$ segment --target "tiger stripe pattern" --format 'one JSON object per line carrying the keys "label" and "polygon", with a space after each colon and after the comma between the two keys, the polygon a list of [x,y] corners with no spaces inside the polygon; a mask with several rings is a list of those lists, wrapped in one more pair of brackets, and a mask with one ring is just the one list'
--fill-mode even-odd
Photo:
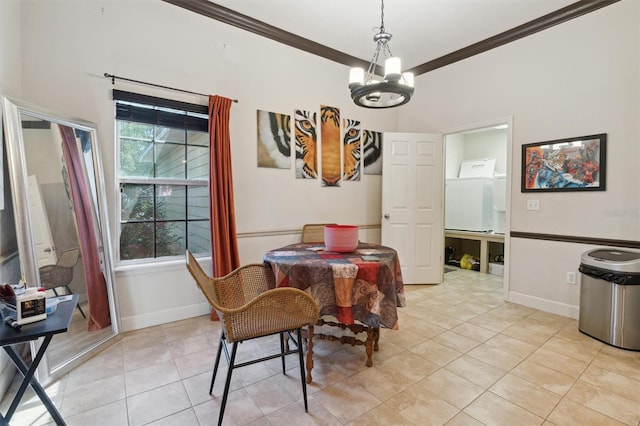
{"label": "tiger stripe pattern", "polygon": [[341,146],[340,123],[340,112],[339,108],[321,105],[320,121],[322,142],[321,154],[322,162],[322,186],[340,186],[341,176]]}
{"label": "tiger stripe pattern", "polygon": [[382,133],[369,130],[363,130],[362,133],[363,160],[364,174],[373,175],[382,175]]}
{"label": "tiger stripe pattern", "polygon": [[291,167],[291,137],[290,133],[291,125],[291,116],[287,114],[282,114],[258,110],[257,112],[258,136],[258,167],[284,168],[286,169]]}
{"label": "tiger stripe pattern", "polygon": [[360,121],[349,119],[344,119],[343,122],[344,131],[343,142],[343,180],[348,181],[360,181],[361,157],[361,138]]}
{"label": "tiger stripe pattern", "polygon": [[316,119],[316,114],[309,111],[295,110],[294,114],[295,118],[294,122],[295,130],[295,162],[296,178],[301,179],[316,179],[318,171],[317,166],[317,142]]}

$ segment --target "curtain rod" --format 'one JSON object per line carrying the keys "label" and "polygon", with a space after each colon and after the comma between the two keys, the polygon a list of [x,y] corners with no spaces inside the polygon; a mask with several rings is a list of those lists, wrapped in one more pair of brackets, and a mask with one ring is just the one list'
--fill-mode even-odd
{"label": "curtain rod", "polygon": [[[157,84],[136,80],[114,75],[108,73],[104,73],[104,78],[111,78],[112,82],[112,86],[114,84],[116,79],[155,87],[165,89],[191,94],[207,97],[210,95],[208,95],[196,92],[185,90]],[[235,103],[239,103],[237,99],[231,100]]]}

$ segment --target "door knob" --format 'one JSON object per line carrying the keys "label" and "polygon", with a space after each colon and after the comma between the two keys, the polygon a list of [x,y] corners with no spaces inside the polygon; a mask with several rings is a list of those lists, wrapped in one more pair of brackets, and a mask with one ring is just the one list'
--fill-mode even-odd
{"label": "door knob", "polygon": [[389,214],[385,214],[384,217],[385,219],[389,219],[390,217],[390,215]]}

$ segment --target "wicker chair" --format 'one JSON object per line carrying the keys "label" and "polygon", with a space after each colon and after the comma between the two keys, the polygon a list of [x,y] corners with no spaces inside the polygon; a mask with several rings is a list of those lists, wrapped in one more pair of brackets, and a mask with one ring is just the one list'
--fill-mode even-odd
{"label": "wicker chair", "polygon": [[[249,264],[238,268],[224,277],[212,278],[205,273],[191,252],[186,251],[186,266],[220,319],[222,328],[209,393],[212,394],[222,350],[224,350],[228,365],[228,370],[219,414],[218,425],[222,423],[233,370],[237,368],[281,357],[283,374],[286,374],[285,363],[285,355],[298,353],[305,413],[308,409],[302,341],[302,328],[307,326],[308,363],[307,369],[310,373],[312,348],[313,326],[318,321],[319,307],[311,296],[301,290],[293,288],[275,288],[275,277],[270,266],[263,264]],[[242,341],[276,334],[280,334],[280,353],[236,364],[235,360],[238,346]],[[288,343],[290,338],[295,345],[296,350],[289,350]],[[233,343],[230,354],[226,343]],[[298,333],[295,339],[291,334],[292,329]],[[311,380],[309,372],[307,379]]]}
{"label": "wicker chair", "polygon": [[324,242],[324,229],[325,225],[336,225],[336,223],[326,223],[322,224],[305,224],[302,229],[302,243],[315,243]]}
{"label": "wicker chair", "polygon": [[[64,287],[67,294],[73,294],[69,286],[74,276],[74,268],[78,260],[80,251],[78,247],[63,251],[60,255],[55,265],[46,265],[39,268],[41,285],[46,289],[52,290],[57,297],[58,295],[57,288]],[[77,307],[84,318],[87,318],[79,303]]]}

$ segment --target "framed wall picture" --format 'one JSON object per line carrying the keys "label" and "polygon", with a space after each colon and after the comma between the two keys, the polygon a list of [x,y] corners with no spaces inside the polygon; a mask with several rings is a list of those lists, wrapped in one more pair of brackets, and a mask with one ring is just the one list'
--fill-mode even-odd
{"label": "framed wall picture", "polygon": [[521,192],[556,191],[604,191],[606,187],[606,133],[526,144],[522,146],[522,171]]}

